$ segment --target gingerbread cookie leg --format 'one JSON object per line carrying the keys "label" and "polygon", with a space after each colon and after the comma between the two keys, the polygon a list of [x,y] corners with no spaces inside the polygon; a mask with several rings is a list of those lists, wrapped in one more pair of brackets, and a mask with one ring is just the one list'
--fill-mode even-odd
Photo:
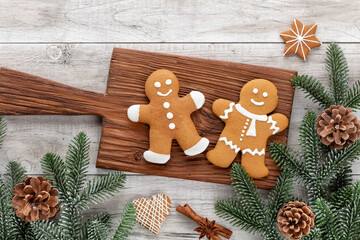
{"label": "gingerbread cookie leg", "polygon": [[146,161],[153,163],[159,164],[163,164],[167,162],[170,158],[171,147],[172,143],[172,138],[166,134],[162,132],[155,129],[150,128],[149,139],[150,146],[149,150],[144,152],[144,157]]}
{"label": "gingerbread cookie leg", "polygon": [[205,151],[209,144],[209,140],[206,138],[199,136],[199,135],[193,123],[189,124],[184,126],[187,126],[180,132],[176,138],[180,146],[184,151],[185,154],[189,156],[193,156],[201,153]]}
{"label": "gingerbread cookie leg", "polygon": [[261,178],[267,176],[269,172],[268,168],[265,165],[265,148],[260,151],[256,149],[253,151],[249,149],[243,149],[242,152],[241,160],[241,164],[247,172],[251,178]]}
{"label": "gingerbread cookie leg", "polygon": [[238,146],[234,144],[225,137],[221,136],[218,141],[214,149],[210,151],[206,154],[206,158],[212,163],[217,166],[224,168],[225,168],[229,167],[234,160],[237,154],[240,150]]}

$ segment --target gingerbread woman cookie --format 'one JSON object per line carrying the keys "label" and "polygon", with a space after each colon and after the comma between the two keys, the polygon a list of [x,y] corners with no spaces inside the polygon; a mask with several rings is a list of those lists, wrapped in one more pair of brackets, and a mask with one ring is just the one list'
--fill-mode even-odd
{"label": "gingerbread woman cookie", "polygon": [[236,103],[223,99],[219,99],[214,102],[212,108],[214,113],[225,122],[225,126],[214,149],[208,152],[206,156],[209,161],[215,165],[225,168],[229,167],[237,155],[241,150],[241,164],[252,178],[259,178],[267,176],[269,171],[265,165],[265,150],[267,141],[269,137],[286,129],[288,125],[288,118],[282,114],[277,113],[267,116],[267,114],[271,112],[276,108],[278,101],[277,89],[274,84],[267,80],[261,79],[255,79],[245,84],[241,90],[240,95],[240,101]]}
{"label": "gingerbread woman cookie", "polygon": [[186,155],[191,156],[202,153],[208,147],[209,140],[200,136],[199,135],[190,116],[192,112],[202,107],[205,102],[205,96],[200,92],[194,91],[182,98],[178,97],[179,87],[179,82],[176,76],[169,70],[161,69],[152,73],[145,82],[145,91],[146,95],[151,102],[147,105],[133,105],[128,110],[128,117],[131,121],[145,123],[150,126],[149,137],[149,142],[150,146],[149,150],[144,152],[144,158],[149,162],[160,164],[166,163],[170,158],[172,140],[175,138]]}

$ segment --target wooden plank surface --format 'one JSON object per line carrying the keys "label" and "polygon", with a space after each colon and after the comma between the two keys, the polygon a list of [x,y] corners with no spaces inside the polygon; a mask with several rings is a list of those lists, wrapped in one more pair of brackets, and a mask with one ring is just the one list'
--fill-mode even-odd
{"label": "wooden plank surface", "polygon": [[[240,90],[244,84],[253,79],[267,79],[276,85],[278,92],[279,102],[274,112],[283,114],[290,119],[294,90],[289,80],[296,75],[294,71],[244,64],[181,56],[142,51],[115,48],[112,57],[106,94],[106,99],[113,99],[112,103],[116,103],[116,112],[111,114],[101,113],[104,117],[102,133],[97,163],[98,167],[155,175],[217,183],[230,184],[229,170],[217,167],[209,162],[205,157],[206,152],[193,156],[186,156],[177,143],[173,144],[170,161],[163,165],[148,163],[141,155],[149,148],[149,136],[148,127],[143,124],[133,123],[126,118],[127,109],[134,104],[148,104],[148,100],[144,93],[145,81],[152,72],[159,69],[167,69],[173,72],[178,78],[180,82],[180,98],[193,90],[202,92],[205,96],[206,102],[202,108],[192,114],[196,127],[200,135],[210,140],[210,145],[208,149],[213,149],[224,127],[223,123],[212,111],[212,104],[215,100],[225,97],[232,101],[238,102]],[[268,176],[260,179],[256,179],[257,187],[264,189],[274,188],[279,170],[267,153],[265,162],[270,171]],[[271,137],[268,141],[286,142],[288,133],[287,129],[281,133]],[[240,157],[238,156],[235,161],[239,163]]]}
{"label": "wooden plank surface", "polygon": [[[327,78],[323,60],[326,44],[310,53],[308,61],[304,62],[296,56],[285,57],[281,55],[284,47],[278,35],[281,30],[288,28],[293,18],[297,17],[305,23],[318,22],[318,37],[324,42],[334,41],[347,42],[341,44],[349,61],[351,83],[360,77],[359,10],[359,1],[288,1],[246,1],[222,1],[154,1],[112,1],[106,0],[79,1],[5,0],[0,2],[0,22],[1,30],[0,41],[8,44],[0,44],[0,65],[47,78],[76,87],[101,93],[105,92],[111,54],[113,46],[230,61],[298,70],[300,74],[312,74],[325,83]],[[101,174],[108,171],[94,168],[99,144],[101,129],[101,119],[93,116],[12,116],[7,118],[9,131],[4,146],[0,151],[0,172],[4,172],[4,165],[10,160],[18,160],[27,168],[29,172],[36,175],[41,173],[40,158],[48,151],[57,152],[64,156],[69,140],[81,130],[87,131],[92,140],[90,174]],[[217,200],[234,197],[231,186],[128,173],[126,188],[118,195],[106,202],[93,208],[91,212],[110,211],[114,219],[119,217],[125,203],[141,196],[150,196],[159,192],[165,192],[172,196],[174,206],[188,202],[199,214],[206,215],[234,231],[233,239],[261,240],[261,238],[235,228],[215,215],[213,207]],[[156,239],[161,240],[189,240],[196,239],[193,222],[175,212],[173,208],[159,235],[154,236],[138,225],[129,239],[134,240]],[[289,146],[297,148],[298,139],[297,128],[307,108],[312,108],[319,114],[319,107],[304,98],[302,92],[296,91],[289,133]],[[356,161],[353,167],[354,177],[360,180],[360,161]],[[162,42],[162,44],[143,43],[114,44],[110,41]],[[164,18],[169,5],[175,6],[168,18]],[[296,195],[303,196],[303,189],[299,189]],[[191,42],[203,42],[202,44],[182,43],[182,41]],[[229,41],[229,44],[213,44],[211,43]],[[181,21],[175,19],[180,15],[184,15]],[[80,41],[90,44],[75,44]],[[268,191],[261,191],[265,197]],[[228,14],[232,19],[223,17]],[[150,13],[154,9],[156,16]],[[176,40],[176,44],[168,43]],[[31,42],[36,44],[21,44]]]}
{"label": "wooden plank surface", "polygon": [[49,1],[38,0],[5,0],[0,2],[1,16],[0,25],[1,29],[0,42],[7,42],[168,42],[257,42],[261,43],[270,42],[282,42],[279,33],[288,29],[295,17],[307,24],[318,23],[320,27],[318,31],[321,41],[359,42],[360,38],[360,24],[359,15],[360,5],[358,0],[341,1],[337,0],[317,0],[293,0],[289,1],[273,0],[268,1],[260,0],[245,1],[217,0],[78,0]]}

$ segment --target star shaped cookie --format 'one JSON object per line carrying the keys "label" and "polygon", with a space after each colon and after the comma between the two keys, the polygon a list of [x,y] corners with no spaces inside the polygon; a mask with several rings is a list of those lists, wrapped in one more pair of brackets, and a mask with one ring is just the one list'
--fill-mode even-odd
{"label": "star shaped cookie", "polygon": [[315,33],[317,28],[317,24],[303,25],[299,20],[295,19],[294,20],[293,24],[290,30],[285,31],[280,34],[281,38],[286,42],[284,53],[284,55],[288,55],[296,53],[303,59],[306,60],[307,56],[311,49],[318,47],[322,44],[320,40],[315,37]]}

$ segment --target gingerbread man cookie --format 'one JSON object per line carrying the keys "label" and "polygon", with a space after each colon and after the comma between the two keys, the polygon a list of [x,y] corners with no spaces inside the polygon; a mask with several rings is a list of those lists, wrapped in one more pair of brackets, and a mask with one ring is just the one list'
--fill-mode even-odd
{"label": "gingerbread man cookie", "polygon": [[274,84],[267,80],[261,79],[255,79],[245,84],[241,90],[240,95],[240,101],[236,103],[223,99],[219,99],[214,102],[212,108],[214,113],[225,122],[225,126],[214,149],[208,152],[206,156],[209,161],[215,165],[225,168],[229,167],[237,155],[241,150],[241,164],[252,178],[259,178],[267,176],[269,171],[265,165],[265,150],[267,141],[270,136],[280,132],[287,128],[288,124],[288,118],[282,114],[277,113],[267,116],[267,114],[271,112],[276,108],[278,101],[277,89]]}
{"label": "gingerbread man cookie", "polygon": [[150,147],[148,151],[144,152],[144,158],[149,162],[160,164],[166,163],[170,158],[172,140],[175,138],[186,155],[191,156],[202,153],[208,147],[209,140],[200,136],[199,135],[190,116],[192,112],[202,107],[205,102],[205,96],[200,92],[194,91],[182,98],[178,97],[179,87],[179,82],[176,76],[169,70],[161,69],[152,73],[145,82],[145,91],[146,95],[151,102],[147,105],[133,105],[128,110],[128,117],[131,121],[145,123],[150,126],[149,137],[149,141]]}

